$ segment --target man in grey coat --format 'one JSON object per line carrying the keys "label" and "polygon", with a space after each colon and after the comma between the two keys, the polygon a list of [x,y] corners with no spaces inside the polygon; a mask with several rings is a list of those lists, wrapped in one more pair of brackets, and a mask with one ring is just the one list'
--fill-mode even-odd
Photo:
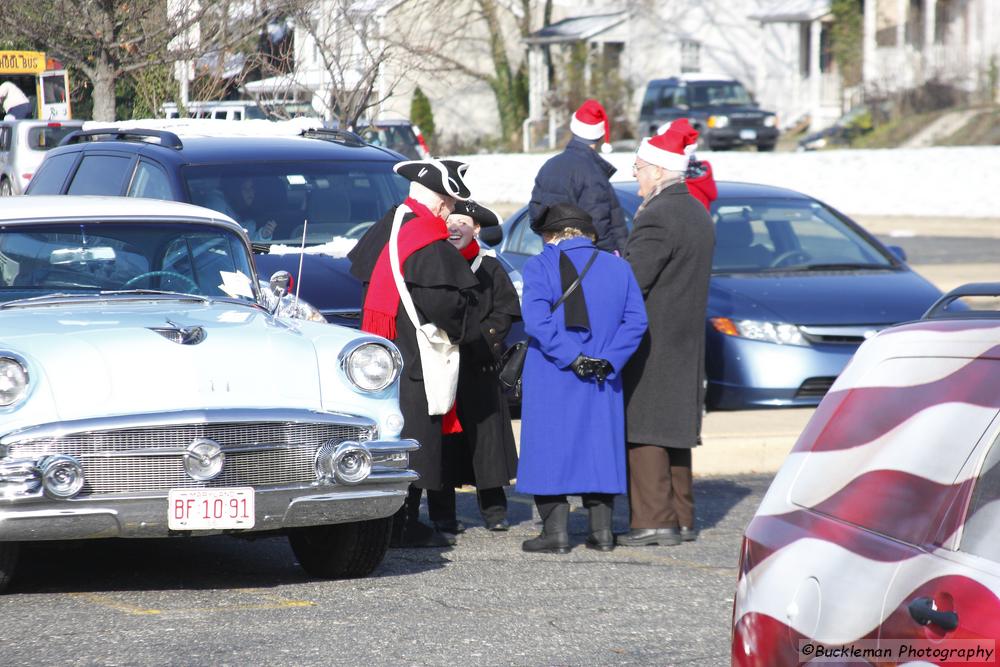
{"label": "man in grey coat", "polygon": [[705,320],[714,245],[714,225],[704,206],[690,194],[683,177],[698,134],[686,121],[641,144],[633,168],[643,198],[625,249],[625,258],[631,265],[645,300],[649,321],[648,334],[624,370],[629,477],[630,532],[616,537],[619,546],[673,545],[696,539],[692,485],[691,452],[699,444],[703,401]]}

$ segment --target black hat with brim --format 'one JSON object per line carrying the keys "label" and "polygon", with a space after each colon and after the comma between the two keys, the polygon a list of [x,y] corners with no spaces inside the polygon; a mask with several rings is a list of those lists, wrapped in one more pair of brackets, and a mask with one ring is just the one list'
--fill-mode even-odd
{"label": "black hat with brim", "polygon": [[457,202],[452,214],[466,215],[472,218],[475,223],[481,227],[493,227],[501,224],[502,220],[496,212],[471,200],[467,200]]}
{"label": "black hat with brim", "polygon": [[544,208],[538,217],[531,219],[531,229],[538,234],[560,232],[568,228],[575,228],[588,235],[596,236],[596,232],[591,215],[577,206],[569,203],[558,203]]}
{"label": "black hat with brim", "polygon": [[454,160],[439,160],[430,158],[424,160],[406,161],[398,163],[392,167],[396,173],[410,181],[418,183],[439,194],[461,200],[467,200],[472,194],[463,179],[465,173],[468,168],[468,164]]}

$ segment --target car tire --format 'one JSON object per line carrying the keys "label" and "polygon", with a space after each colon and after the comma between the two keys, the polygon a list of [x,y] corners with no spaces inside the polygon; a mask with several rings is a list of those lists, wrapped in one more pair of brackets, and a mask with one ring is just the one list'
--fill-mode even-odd
{"label": "car tire", "polygon": [[0,182],[0,197],[13,196],[12,187],[10,181],[7,179],[2,179]]}
{"label": "car tire", "polygon": [[20,547],[20,543],[9,542],[5,543],[0,543],[0,594],[6,589],[13,577],[19,557]]}
{"label": "car tire", "polygon": [[392,516],[381,519],[342,524],[315,526],[291,529],[288,536],[290,545],[302,568],[312,577],[330,579],[360,578],[370,575],[382,561],[387,551],[390,539]]}
{"label": "car tire", "polygon": [[775,143],[770,143],[768,144],[757,144],[757,152],[771,152],[775,150]]}

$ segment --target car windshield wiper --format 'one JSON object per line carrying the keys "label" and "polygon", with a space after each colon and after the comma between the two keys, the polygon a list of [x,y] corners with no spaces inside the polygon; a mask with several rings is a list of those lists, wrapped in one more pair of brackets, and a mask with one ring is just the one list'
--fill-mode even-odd
{"label": "car windshield wiper", "polygon": [[52,302],[62,302],[68,300],[99,300],[103,298],[122,296],[126,297],[147,296],[160,296],[184,300],[189,300],[208,303],[212,300],[207,297],[185,293],[147,289],[132,289],[128,290],[113,290],[94,292],[83,292],[73,293],[59,292],[13,300],[0,304],[0,309],[11,307],[16,307],[36,305]]}
{"label": "car windshield wiper", "polygon": [[792,270],[820,271],[827,270],[840,270],[863,269],[886,270],[894,270],[894,266],[880,264],[857,262],[831,262],[829,263],[813,263],[798,265],[794,265],[784,268]]}

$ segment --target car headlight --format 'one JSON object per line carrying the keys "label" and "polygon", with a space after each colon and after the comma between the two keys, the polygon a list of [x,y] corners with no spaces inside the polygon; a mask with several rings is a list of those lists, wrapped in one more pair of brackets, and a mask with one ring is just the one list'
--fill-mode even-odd
{"label": "car headlight", "polygon": [[291,294],[281,298],[280,304],[277,311],[277,315],[281,317],[287,317],[322,323],[326,323],[326,319],[318,309],[309,303],[301,299],[297,299]]}
{"label": "car headlight", "polygon": [[763,126],[770,128],[776,127],[778,123],[777,115],[769,115],[764,117],[763,122]]}
{"label": "car headlight", "polygon": [[787,323],[749,320],[735,320],[728,318],[719,317],[710,319],[711,323],[716,330],[725,335],[779,344],[804,346],[809,345],[797,325]]}
{"label": "car headlight", "polygon": [[402,366],[401,357],[395,347],[390,344],[372,339],[359,339],[342,351],[340,356],[341,368],[350,382],[358,389],[364,392],[379,392],[390,386],[397,379]]}
{"label": "car headlight", "polygon": [[708,127],[713,128],[719,129],[727,127],[729,124],[729,120],[728,116],[722,115],[712,115],[708,117],[707,122]]}
{"label": "car headlight", "polygon": [[22,362],[17,359],[6,356],[0,356],[0,406],[4,407],[14,405],[23,399],[28,391],[29,379],[28,373]]}

